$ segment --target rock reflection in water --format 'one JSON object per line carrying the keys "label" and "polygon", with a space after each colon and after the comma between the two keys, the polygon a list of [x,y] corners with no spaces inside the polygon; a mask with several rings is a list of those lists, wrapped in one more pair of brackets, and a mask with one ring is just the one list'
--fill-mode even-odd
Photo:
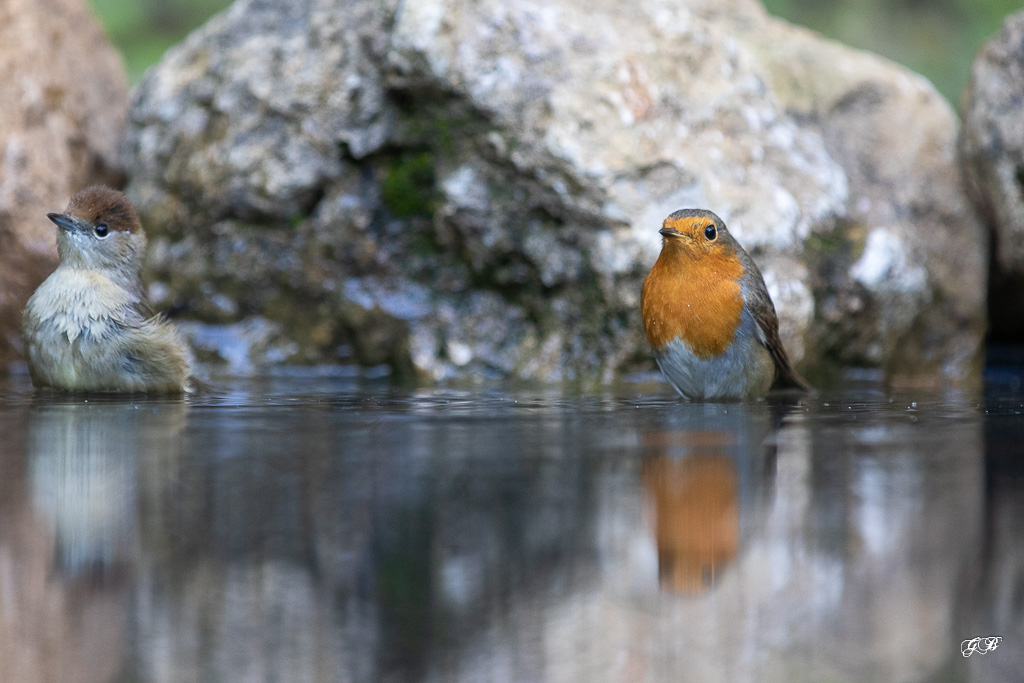
{"label": "rock reflection in water", "polygon": [[164,681],[593,680],[807,681],[916,680],[965,668],[958,647],[964,623],[1009,624],[1022,613],[1014,606],[990,614],[969,605],[1013,594],[1003,578],[970,571],[984,547],[995,553],[983,565],[1016,568],[1006,511],[996,513],[999,534],[982,543],[984,497],[981,422],[971,417],[915,423],[897,414],[853,415],[819,407],[777,411],[769,406],[601,403],[492,402],[486,406],[419,398],[388,400],[358,398],[238,408],[167,404],[40,405],[0,417],[5,432],[0,507],[0,680]]}
{"label": "rock reflection in water", "polygon": [[1020,456],[1024,450],[1024,423],[1020,416],[1024,406],[1017,395],[1008,408],[992,400],[985,431],[988,453],[985,471],[986,506],[983,541],[972,573],[970,586],[958,617],[958,638],[965,639],[996,636],[1002,638],[997,650],[986,656],[972,655],[968,661],[971,681],[1024,681],[1024,547],[1024,459]]}

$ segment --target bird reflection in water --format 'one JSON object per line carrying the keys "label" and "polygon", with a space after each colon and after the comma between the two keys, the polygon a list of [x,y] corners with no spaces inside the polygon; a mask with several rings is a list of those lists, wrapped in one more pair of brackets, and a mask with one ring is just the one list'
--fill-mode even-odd
{"label": "bird reflection in water", "polygon": [[731,563],[737,553],[739,524],[738,479],[734,462],[725,456],[701,455],[677,460],[658,456],[644,465],[644,485],[653,500],[660,583],[664,588],[681,593],[701,593],[714,584],[717,574]]}
{"label": "bird reflection in water", "polygon": [[[741,546],[741,524],[743,513],[741,480],[766,482],[757,474],[767,471],[775,447],[764,442],[771,428],[766,407],[762,405],[724,407],[710,406],[681,406],[681,420],[677,429],[645,435],[644,447],[655,453],[643,463],[642,482],[648,501],[658,559],[658,577],[662,589],[685,595],[704,594],[713,588],[736,558]],[[747,492],[747,498],[759,498],[760,490]],[[741,477],[741,468],[749,472],[750,477]]]}
{"label": "bird reflection in water", "polygon": [[132,404],[101,400],[68,399],[60,403],[41,402],[22,412],[3,430],[5,445],[0,451],[1,494],[0,515],[0,681],[108,681],[117,679],[123,663],[126,625],[129,619],[131,576],[136,564],[139,532],[138,507],[140,471],[156,466],[159,460],[179,452],[185,407],[181,403]]}

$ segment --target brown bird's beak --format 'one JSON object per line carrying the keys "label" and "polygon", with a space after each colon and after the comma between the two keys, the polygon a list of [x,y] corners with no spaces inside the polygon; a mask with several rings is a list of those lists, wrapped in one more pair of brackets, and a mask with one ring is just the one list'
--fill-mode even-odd
{"label": "brown bird's beak", "polygon": [[48,213],[47,217],[60,228],[69,232],[87,230],[87,226],[85,226],[83,222],[76,218],[64,214],[52,213]]}

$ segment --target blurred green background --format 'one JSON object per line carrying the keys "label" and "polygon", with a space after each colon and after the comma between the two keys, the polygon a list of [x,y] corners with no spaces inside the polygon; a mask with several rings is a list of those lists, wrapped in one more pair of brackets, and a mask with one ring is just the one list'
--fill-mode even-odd
{"label": "blurred green background", "polygon": [[968,80],[971,64],[982,43],[995,34],[1006,16],[1024,8],[1023,0],[763,0],[769,11],[793,22],[804,25],[848,45],[865,49],[893,59],[928,77],[950,101],[957,105]]}
{"label": "blurred green background", "polygon": [[86,0],[105,28],[111,40],[121,51],[129,78],[133,85],[139,81],[147,67],[157,62],[166,50],[182,40],[190,31],[204,23],[208,18],[232,4],[230,0]]}
{"label": "blurred green background", "polygon": [[[849,45],[870,50],[893,59],[925,75],[956,105],[967,82],[971,63],[980,45],[997,31],[1004,17],[1024,7],[1024,0],[764,0],[769,11],[793,22],[804,25]],[[230,5],[230,0],[88,0],[106,28],[112,40],[122,50],[130,79],[134,83],[140,79],[146,67],[157,61],[164,51],[214,14]]]}

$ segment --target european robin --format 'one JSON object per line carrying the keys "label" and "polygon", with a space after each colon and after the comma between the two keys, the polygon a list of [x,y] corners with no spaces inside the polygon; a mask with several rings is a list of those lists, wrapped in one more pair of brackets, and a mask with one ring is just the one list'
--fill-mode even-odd
{"label": "european robin", "polygon": [[96,185],[73,195],[64,214],[50,213],[47,217],[57,225],[57,244],[60,262],[56,269],[37,289],[26,304],[22,324],[28,364],[34,386],[74,391],[183,392],[190,386],[189,352],[172,326],[152,310],[139,276],[147,242],[136,210],[122,193]]}
{"label": "european robin", "polygon": [[662,251],[644,283],[641,300],[644,329],[663,375],[686,400],[733,400],[756,399],[765,396],[772,387],[810,390],[810,386],[794,371],[779,337],[777,316],[759,268],[728,231],[722,219],[708,210],[679,210],[667,217],[660,232],[663,237]]}

